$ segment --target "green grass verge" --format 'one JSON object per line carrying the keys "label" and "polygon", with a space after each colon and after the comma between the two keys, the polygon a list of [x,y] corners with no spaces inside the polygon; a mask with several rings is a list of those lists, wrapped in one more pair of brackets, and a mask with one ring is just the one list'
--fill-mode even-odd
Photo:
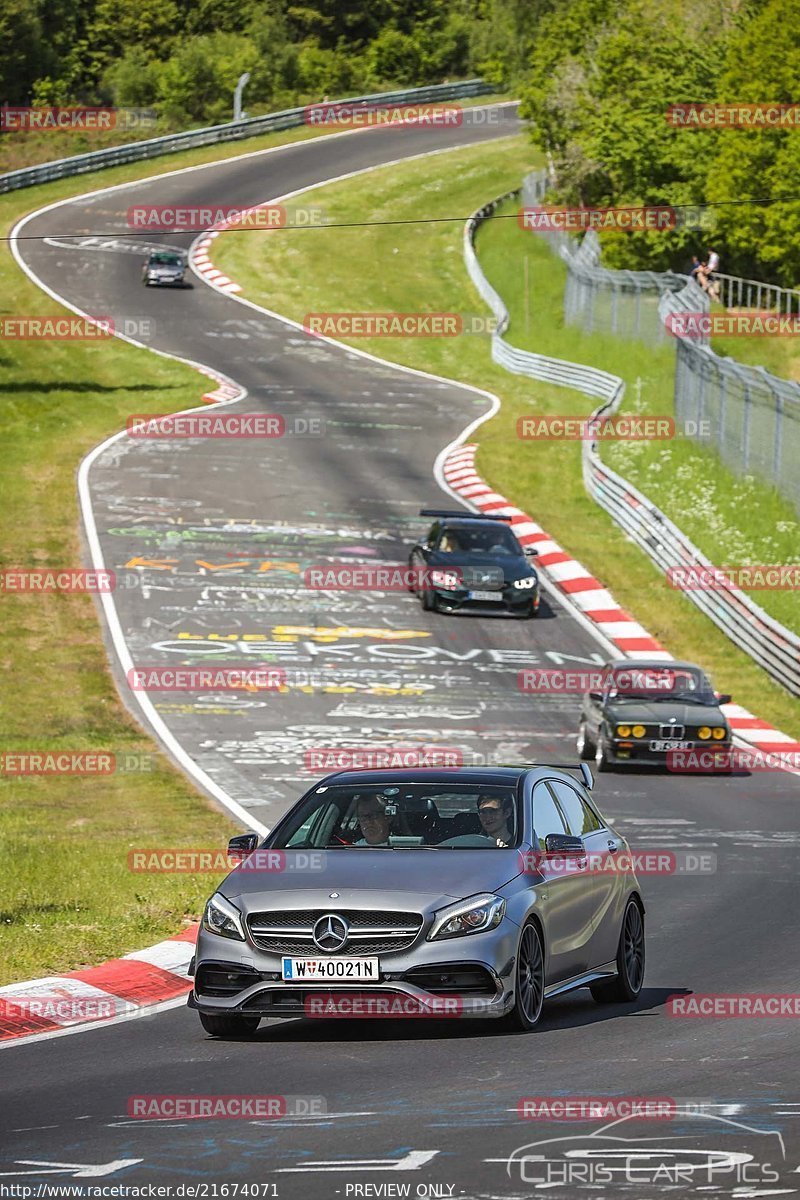
{"label": "green grass verge", "polygon": [[[768,337],[740,337],[712,338],[711,348],[722,357],[729,356],[744,364],[763,367],[773,375],[800,383],[800,338],[788,336]],[[725,312],[721,306],[714,305],[713,311]]]}
{"label": "green grass verge", "polygon": [[[686,600],[667,585],[647,559],[585,494],[581,480],[579,443],[522,443],[515,438],[516,419],[534,410],[585,416],[590,406],[584,395],[511,376],[491,362],[487,337],[463,336],[458,338],[350,339],[352,344],[396,362],[428,370],[494,391],[504,400],[501,412],[478,430],[478,469],[491,484],[525,509],[613,590],[618,600],[676,654],[703,663],[721,689],[734,692],[739,702],[800,737],[798,706]],[[215,244],[216,265],[241,284],[248,297],[301,322],[309,311],[440,311],[467,314],[486,311],[466,278],[461,254],[462,226],[460,221],[402,226],[315,230],[289,237],[257,233],[225,233]],[[534,151],[518,138],[453,152],[370,173],[307,193],[307,200],[324,206],[331,221],[348,222],[366,214],[370,220],[448,217],[468,213],[491,198],[516,186],[525,172],[540,164]],[[539,239],[518,231],[514,220],[492,222],[479,237],[479,250],[489,276],[515,310],[513,333],[525,333],[523,294],[524,258],[536,254]],[[560,264],[549,253],[540,280],[529,263],[532,286],[527,332],[539,351],[596,363],[579,333],[562,329]],[[635,362],[637,374],[649,378],[669,368],[646,348],[617,343],[614,361],[603,365],[622,374]],[[660,385],[670,396],[668,379]]]}

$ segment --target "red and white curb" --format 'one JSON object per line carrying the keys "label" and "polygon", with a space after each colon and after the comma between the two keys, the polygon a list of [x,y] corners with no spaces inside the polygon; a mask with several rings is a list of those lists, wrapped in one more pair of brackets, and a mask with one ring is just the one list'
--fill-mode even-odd
{"label": "red and white curb", "polygon": [[218,232],[211,232],[204,235],[193,244],[189,256],[191,266],[204,280],[219,290],[229,293],[236,293],[241,291],[241,286],[231,280],[210,261],[209,251],[214,239],[218,236]]}
{"label": "red and white curb", "polygon": [[[523,545],[534,545],[538,551],[536,564],[569,600],[620,653],[621,658],[670,660],[673,656],[629,614],[619,607],[608,589],[546,533],[530,516],[491,489],[475,470],[476,444],[466,444],[454,448],[443,464],[443,476],[450,489],[482,512],[509,516],[516,536]],[[764,753],[791,756],[792,761],[800,763],[800,743],[736,704],[727,704],[722,710],[737,738]]]}
{"label": "red and white curb", "polygon": [[86,969],[0,987],[0,1043],[27,1037],[52,1034],[70,1028],[100,1025],[116,1020],[141,1014],[153,1006],[185,996],[192,986],[188,971],[199,927],[195,924],[171,938],[150,947]]}
{"label": "red and white curb", "polygon": [[228,403],[244,396],[245,392],[243,388],[207,367],[198,365],[195,369],[218,384],[214,390],[203,393],[202,400],[206,403]]}

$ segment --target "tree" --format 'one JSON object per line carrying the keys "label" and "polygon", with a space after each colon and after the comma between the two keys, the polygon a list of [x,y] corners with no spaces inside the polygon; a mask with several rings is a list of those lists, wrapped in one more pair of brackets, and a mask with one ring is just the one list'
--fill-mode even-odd
{"label": "tree", "polygon": [[180,45],[160,70],[158,82],[158,99],[164,116],[173,124],[192,124],[213,123],[231,119],[233,91],[240,75],[255,66],[257,53],[253,42],[242,35],[227,33],[197,36]]}
{"label": "tree", "polygon": [[[724,269],[730,273],[773,280],[789,287],[800,283],[800,204],[797,200],[767,205],[724,203],[731,200],[743,201],[800,194],[800,129],[796,128],[733,129],[720,131],[711,147],[702,129],[688,135],[708,164],[706,187],[709,202],[716,204],[717,234],[725,256]],[[780,102],[797,105],[800,94],[800,34],[795,0],[768,0],[731,39],[721,72],[716,96],[717,102]],[[776,46],[777,30],[780,44]]]}
{"label": "tree", "polygon": [[5,0],[0,10],[0,45],[2,49],[0,56],[0,102],[15,105],[26,104],[29,100],[35,78],[56,66],[44,42],[38,4],[33,0]]}

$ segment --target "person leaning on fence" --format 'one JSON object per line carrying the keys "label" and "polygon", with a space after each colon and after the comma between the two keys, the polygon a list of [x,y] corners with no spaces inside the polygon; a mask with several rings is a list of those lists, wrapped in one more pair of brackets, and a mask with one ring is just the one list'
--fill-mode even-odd
{"label": "person leaning on fence", "polygon": [[709,247],[707,252],[708,256],[704,268],[706,283],[706,290],[714,299],[719,300],[720,291],[718,282],[716,281],[715,274],[719,271],[720,259],[719,254],[712,248]]}

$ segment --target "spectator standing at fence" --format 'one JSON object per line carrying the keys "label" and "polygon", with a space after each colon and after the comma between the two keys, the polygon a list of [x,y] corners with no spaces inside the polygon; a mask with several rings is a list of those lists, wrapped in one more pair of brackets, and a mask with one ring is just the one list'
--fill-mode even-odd
{"label": "spectator standing at fence", "polygon": [[708,258],[704,268],[705,274],[707,291],[713,298],[719,300],[719,286],[715,279],[715,273],[719,270],[720,260],[719,254],[712,248],[709,247],[707,251]]}

